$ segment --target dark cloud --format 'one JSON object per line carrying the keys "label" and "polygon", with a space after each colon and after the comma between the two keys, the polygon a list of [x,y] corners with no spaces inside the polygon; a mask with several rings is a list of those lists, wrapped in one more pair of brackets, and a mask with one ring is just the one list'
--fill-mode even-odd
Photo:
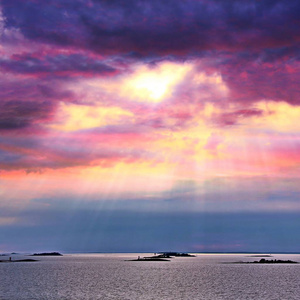
{"label": "dark cloud", "polygon": [[[36,102],[55,101],[69,101],[74,98],[73,92],[62,87],[63,83],[55,79],[51,80],[43,80],[39,78],[19,78],[7,79],[4,75],[0,81],[0,99],[1,105],[8,105],[4,103],[11,102],[17,102],[23,105],[23,102]],[[0,112],[5,113],[3,110]]]}
{"label": "dark cloud", "polygon": [[263,100],[265,99],[277,101],[285,101],[294,104],[300,104],[299,98],[300,94],[299,85],[300,70],[299,66],[300,62],[295,61],[293,58],[282,59],[272,63],[265,61],[265,56],[261,57],[259,56],[254,59],[251,59],[247,57],[231,58],[223,61],[224,63],[217,66],[223,77],[223,79],[231,90],[230,96],[231,100],[242,102],[250,102]]}
{"label": "dark cloud", "polygon": [[98,60],[95,60],[83,55],[77,54],[65,55],[47,56],[39,58],[29,54],[22,54],[20,55],[13,55],[8,59],[0,58],[0,66],[5,72],[9,72],[21,74],[34,74],[38,76],[63,76],[63,77],[101,74],[106,75],[112,74],[116,72],[116,70]]}
{"label": "dark cloud", "polygon": [[238,125],[244,121],[244,119],[245,119],[253,117],[260,117],[265,113],[261,110],[257,109],[240,109],[242,110],[238,110],[231,112],[223,113],[214,117],[213,121],[220,125],[224,126],[229,125]]}
{"label": "dark cloud", "polygon": [[8,101],[6,102],[0,102],[0,130],[21,129],[29,126],[34,124],[34,123],[39,121],[46,120],[50,117],[53,107],[51,103],[46,101],[42,102],[24,101]]}
{"label": "dark cloud", "polygon": [[72,92],[61,87],[61,83],[56,80],[42,80],[39,78],[35,79],[17,78],[7,78],[3,76],[0,82],[0,131],[30,129],[32,134],[39,127],[39,123],[44,123],[49,121],[52,119],[57,107],[59,101],[69,101],[74,100]]}
{"label": "dark cloud", "polygon": [[297,12],[300,8],[299,1],[294,0],[288,1],[218,1],[195,1],[191,0],[181,1],[149,1],[141,0],[119,1],[64,1],[52,0],[45,2],[14,0],[16,1],[3,0],[2,5],[7,28],[19,28],[26,38],[39,42],[53,44],[65,47],[79,47],[102,53],[125,53],[136,52],[146,54],[176,54],[200,52],[206,50],[234,50],[252,48],[260,49],[281,47],[295,44],[299,39],[297,26],[298,22]]}

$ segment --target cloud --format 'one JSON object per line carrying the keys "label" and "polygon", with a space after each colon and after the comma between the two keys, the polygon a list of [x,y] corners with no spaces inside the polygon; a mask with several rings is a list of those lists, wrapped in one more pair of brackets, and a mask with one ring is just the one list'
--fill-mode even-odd
{"label": "cloud", "polygon": [[118,71],[99,60],[92,59],[87,56],[78,54],[62,55],[38,57],[27,53],[28,54],[14,55],[7,59],[0,59],[0,66],[4,72],[9,72],[19,74],[34,75],[38,77],[42,76],[53,77],[55,76],[60,77],[89,76],[98,75],[106,75],[114,74]]}
{"label": "cloud", "polygon": [[120,1],[96,1],[83,2],[78,0],[64,2],[53,0],[43,4],[35,1],[23,1],[17,0],[12,3],[7,0],[3,0],[2,5],[6,28],[19,28],[25,37],[34,41],[56,45],[63,47],[77,47],[92,50],[99,53],[125,53],[136,52],[149,55],[161,55],[190,53],[213,50],[231,50],[257,48],[261,49],[287,46],[295,43],[298,39],[296,10],[299,10],[299,2],[294,0],[290,1],[224,1],[196,1],[190,0],[182,2],[166,1],[162,2],[157,0],[148,2],[142,0]]}
{"label": "cloud", "polygon": [[245,119],[255,117],[259,117],[263,116],[264,112],[262,110],[256,109],[241,109],[230,112],[226,112],[216,116],[215,122],[219,125],[224,126],[237,125]]}
{"label": "cloud", "polygon": [[74,94],[69,90],[63,88],[62,83],[55,80],[49,80],[21,78],[12,76],[5,76],[5,74],[0,74],[1,81],[0,86],[0,131],[11,130],[23,130],[31,129],[32,131],[40,130],[42,124],[50,121],[53,117],[59,100],[62,101],[69,101],[72,99]]}
{"label": "cloud", "polygon": [[31,101],[10,101],[6,102],[0,102],[0,131],[5,130],[22,129],[30,126],[36,124],[34,123],[46,120],[51,116],[52,105],[48,102],[42,102],[38,103]]}
{"label": "cloud", "polygon": [[248,56],[235,58],[231,57],[226,60],[225,57],[222,63],[217,66],[223,77],[223,79],[227,85],[230,91],[229,96],[232,101],[246,103],[260,101],[264,99],[278,101],[285,101],[295,105],[299,105],[299,90],[297,83],[299,80],[299,60],[292,55],[281,58],[271,63],[266,61],[265,58],[255,54],[254,57]]}
{"label": "cloud", "polygon": [[[183,62],[197,64],[207,76],[221,77],[223,84],[227,89],[226,101],[248,104],[265,99],[276,101],[286,101],[294,105],[299,105],[299,43],[296,11],[300,9],[298,1],[203,1],[188,0],[183,2],[166,1],[162,2],[157,0],[148,2],[142,0],[120,1],[89,1],[85,3],[78,0],[64,2],[53,0],[42,3],[35,1],[11,1],[3,0],[2,5],[2,56],[0,63],[3,72],[20,76],[34,76],[39,79],[43,77],[60,80],[64,79],[88,77],[107,77],[125,74],[129,77],[136,63],[147,65],[156,64],[160,66],[162,61],[171,61],[179,66]],[[138,77],[132,76],[136,88],[131,90],[131,97],[138,95],[143,100],[146,94],[156,101],[165,91],[164,87],[151,88],[143,81],[138,85]],[[215,98],[215,102],[220,101],[220,92],[216,96],[213,89],[209,90],[203,82],[201,87],[189,86],[190,90],[182,88],[182,101],[194,101],[198,95],[207,93],[211,95],[209,100]],[[148,74],[143,77],[155,76],[148,67]],[[178,72],[171,72],[175,78]],[[112,102],[120,99],[113,98]],[[163,84],[163,79],[158,82]]]}

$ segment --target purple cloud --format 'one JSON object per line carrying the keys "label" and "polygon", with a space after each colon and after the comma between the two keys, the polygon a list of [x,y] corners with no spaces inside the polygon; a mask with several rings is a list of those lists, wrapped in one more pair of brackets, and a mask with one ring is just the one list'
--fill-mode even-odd
{"label": "purple cloud", "polygon": [[38,103],[31,101],[26,101],[21,102],[13,101],[7,102],[0,102],[0,130],[21,129],[27,127],[31,125],[35,122],[44,120],[48,118],[51,114],[52,106],[50,102],[42,102]]}
{"label": "purple cloud", "polygon": [[213,118],[213,121],[222,126],[235,125],[239,125],[244,119],[254,117],[258,117],[262,116],[264,112],[262,110],[256,109],[240,109],[242,110],[237,110],[232,112],[224,113],[218,115]]}
{"label": "purple cloud", "polygon": [[33,74],[37,76],[45,76],[49,77],[58,76],[69,77],[86,75],[90,76],[95,75],[106,75],[113,74],[117,71],[113,68],[96,59],[92,59],[87,56],[78,54],[50,56],[40,57],[35,57],[34,55],[28,54],[14,55],[7,59],[4,58],[0,59],[0,67],[6,72],[21,74]]}
{"label": "purple cloud", "polygon": [[188,0],[183,2],[170,0],[162,2],[157,0],[149,1],[140,0],[120,1],[112,1],[98,0],[82,2],[78,0],[70,1],[64,1],[52,0],[45,2],[15,0],[12,4],[10,0],[3,0],[2,5],[7,28],[19,28],[25,37],[34,41],[57,45],[63,47],[77,47],[94,51],[98,53],[107,53],[114,54],[136,52],[146,55],[177,54],[192,54],[196,52],[211,50],[219,50],[234,51],[244,49],[257,49],[274,48],[292,45],[299,41],[297,28],[298,20],[297,12],[300,8],[299,2],[295,0],[287,1],[203,1]]}
{"label": "purple cloud", "polygon": [[212,62],[205,67],[220,73],[231,91],[230,100],[246,103],[266,99],[299,104],[299,52],[298,17],[297,13],[300,9],[299,1],[294,0],[288,1],[279,0],[273,1],[222,1],[218,0],[208,1],[187,0],[183,2],[167,0],[162,2],[157,0],[149,1],[140,0],[118,1],[93,0],[84,2],[79,0],[67,1],[52,0],[44,2],[30,0],[26,1],[17,0],[13,1],[3,0],[2,7],[5,28],[1,40],[5,44],[8,38],[7,33],[14,28],[35,45],[34,53],[27,52],[4,56],[0,61],[0,66],[4,72],[51,78],[67,78],[77,76],[106,76],[115,74],[132,61],[142,61],[146,63],[164,59],[181,60],[202,58]]}
{"label": "purple cloud", "polygon": [[4,76],[2,76],[0,84],[0,131],[7,130],[16,130],[29,128],[33,129],[39,127],[39,122],[46,122],[52,119],[54,113],[59,102],[60,101],[72,101],[74,94],[70,91],[62,88],[62,84],[56,80],[47,80],[19,78],[8,79]]}

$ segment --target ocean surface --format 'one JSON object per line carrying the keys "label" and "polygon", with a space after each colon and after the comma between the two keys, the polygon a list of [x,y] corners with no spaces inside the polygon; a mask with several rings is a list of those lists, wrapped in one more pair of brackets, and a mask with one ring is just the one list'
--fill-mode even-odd
{"label": "ocean surface", "polygon": [[[40,260],[35,262],[0,263],[0,300],[40,299],[120,299],[209,299],[213,300],[222,299],[254,299],[281,300],[300,299],[300,264],[232,264],[228,262],[249,261],[259,260],[261,257],[253,257],[249,254],[196,254],[198,257],[178,257],[166,262],[151,262],[125,261],[140,256],[146,256],[149,254],[70,254],[60,257],[26,257]],[[290,254],[281,255],[277,254],[265,259],[280,259],[300,262],[300,255]],[[8,256],[1,256],[0,260],[8,259]],[[21,258],[15,255],[13,259]]]}

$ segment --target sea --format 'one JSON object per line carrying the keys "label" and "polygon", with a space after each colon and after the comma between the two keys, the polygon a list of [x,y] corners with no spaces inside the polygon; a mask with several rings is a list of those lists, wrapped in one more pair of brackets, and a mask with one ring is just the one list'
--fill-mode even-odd
{"label": "sea", "polygon": [[[33,257],[14,255],[12,259],[33,258],[39,261],[33,262],[0,263],[0,300],[47,299],[51,300],[62,299],[99,299],[103,300],[108,299],[128,300],[137,299],[200,299],[209,300],[226,299],[235,300],[250,299],[283,300],[300,299],[300,264],[242,264],[233,262],[250,262],[262,259],[251,254],[196,254],[196,257],[176,257],[168,261],[129,261],[138,257],[149,256],[154,254],[129,253],[121,254],[66,254],[62,256],[40,257]],[[276,254],[264,259],[272,259],[291,260],[300,262],[300,254]],[[10,259],[6,256],[1,256],[0,260]]]}

